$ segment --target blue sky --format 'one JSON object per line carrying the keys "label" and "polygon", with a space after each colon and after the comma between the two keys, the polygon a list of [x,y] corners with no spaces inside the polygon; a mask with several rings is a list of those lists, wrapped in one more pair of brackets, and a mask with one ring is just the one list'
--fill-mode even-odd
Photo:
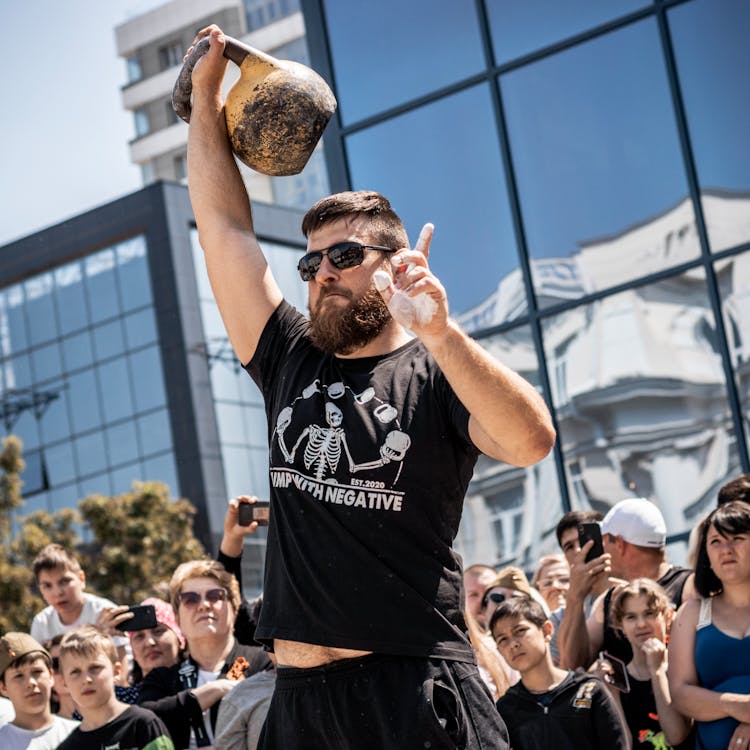
{"label": "blue sky", "polygon": [[128,142],[134,135],[132,116],[121,107],[120,89],[126,80],[125,63],[116,53],[113,27],[132,16],[161,4],[163,0],[4,0],[0,5],[0,22],[5,30],[4,71],[0,79],[0,99],[3,103],[0,128],[0,245],[140,188],[140,171],[129,162]]}

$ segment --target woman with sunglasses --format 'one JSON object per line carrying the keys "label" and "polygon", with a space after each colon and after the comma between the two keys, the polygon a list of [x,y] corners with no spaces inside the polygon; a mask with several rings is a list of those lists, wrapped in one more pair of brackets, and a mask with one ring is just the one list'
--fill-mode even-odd
{"label": "woman with sunglasses", "polygon": [[225,676],[240,657],[248,663],[243,677],[271,668],[271,661],[260,647],[240,645],[234,638],[233,626],[240,599],[239,585],[220,563],[210,560],[185,562],[176,569],[169,586],[170,597],[178,625],[185,639],[189,656],[178,665],[153,669],[141,684],[139,703],[157,714],[167,725],[176,748],[207,747],[213,745],[214,729],[220,701],[237,683]]}

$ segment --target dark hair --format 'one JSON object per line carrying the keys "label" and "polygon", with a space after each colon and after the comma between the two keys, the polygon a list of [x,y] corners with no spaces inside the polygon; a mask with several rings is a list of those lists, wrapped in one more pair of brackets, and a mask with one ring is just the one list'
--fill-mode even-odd
{"label": "dark hair", "polygon": [[341,192],[319,200],[307,211],[302,221],[302,232],[307,238],[311,232],[340,219],[364,216],[369,217],[371,237],[367,240],[383,246],[398,249],[409,245],[408,238],[403,222],[393,210],[387,198],[374,191],[358,191],[356,192]]}
{"label": "dark hair", "polygon": [[750,503],[750,474],[744,474],[739,476],[722,486],[718,494],[717,505],[720,506],[729,502],[740,501]]}
{"label": "dark hair", "polygon": [[41,658],[44,662],[48,670],[52,671],[52,660],[47,652],[38,650],[29,652],[15,659],[8,664],[0,677],[0,681],[5,686],[5,675],[10,668],[19,669],[24,666],[32,663]]}
{"label": "dark hair", "polygon": [[39,574],[42,570],[57,570],[70,571],[74,573],[79,573],[82,569],[78,560],[72,553],[61,545],[52,543],[45,546],[38,554],[33,562],[32,567],[35,580],[38,580]]}
{"label": "dark hair", "polygon": [[549,618],[540,604],[529,597],[524,596],[520,597],[511,597],[500,604],[495,610],[490,618],[489,629],[491,634],[495,625],[499,620],[513,617],[522,618],[527,620],[540,628]]}
{"label": "dark hair", "polygon": [[573,510],[564,514],[558,523],[556,529],[556,534],[559,546],[562,548],[562,535],[569,529],[574,527],[577,528],[579,523],[593,521],[601,521],[604,515],[598,511],[592,510]]}
{"label": "dark hair", "polygon": [[711,527],[724,537],[733,535],[750,533],[750,504],[743,501],[732,501],[718,507],[701,523],[696,563],[695,586],[698,593],[704,598],[723,591],[723,584],[711,567],[707,549],[707,536]]}

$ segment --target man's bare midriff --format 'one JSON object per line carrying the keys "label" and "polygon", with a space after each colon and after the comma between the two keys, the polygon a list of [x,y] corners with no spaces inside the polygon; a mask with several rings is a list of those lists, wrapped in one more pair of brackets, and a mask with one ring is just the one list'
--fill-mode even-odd
{"label": "man's bare midriff", "polygon": [[287,666],[299,668],[309,668],[324,665],[336,661],[364,656],[373,652],[323,646],[285,640],[275,639],[274,644],[274,651],[278,666]]}

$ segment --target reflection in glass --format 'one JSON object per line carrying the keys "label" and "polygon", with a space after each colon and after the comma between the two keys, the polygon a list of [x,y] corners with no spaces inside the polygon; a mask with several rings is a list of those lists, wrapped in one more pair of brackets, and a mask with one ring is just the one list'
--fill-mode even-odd
{"label": "reflection in glass", "polygon": [[485,66],[474,4],[412,0],[406,3],[395,0],[381,0],[364,15],[362,4],[348,0],[325,0],[325,14],[339,97],[339,109],[344,122],[348,124],[460,80],[477,72]]}
{"label": "reflection in glass", "polygon": [[739,467],[726,393],[726,384],[717,347],[716,328],[706,290],[706,279],[702,268],[669,279],[623,292],[550,318],[544,322],[544,344],[572,505],[604,511],[618,500],[635,494],[652,498],[665,515],[669,535],[690,530],[703,512],[715,503],[717,485]]}
{"label": "reflection in glass", "polygon": [[170,490],[170,495],[174,497],[178,496],[180,492],[174,458],[172,452],[153,457],[148,458],[143,461],[143,481],[159,481],[167,484]]}
{"label": "reflection in glass", "polygon": [[103,432],[97,431],[75,439],[73,443],[78,466],[79,476],[85,476],[99,472],[107,466],[107,453]]}
{"label": "reflection in glass", "polygon": [[648,18],[501,76],[501,89],[505,105],[534,280],[540,307],[582,296],[696,258],[700,251],[680,148],[655,18]]}
{"label": "reflection in glass", "polygon": [[144,236],[137,236],[121,243],[116,248],[119,286],[121,295],[123,310],[127,311],[151,304],[152,299],[145,241]]}
{"label": "reflection in glass", "polygon": [[118,465],[138,459],[139,453],[135,425],[132,421],[127,421],[111,427],[105,430],[107,452],[109,465]]}
{"label": "reflection in glass", "polygon": [[103,399],[104,418],[106,422],[114,422],[131,416],[134,410],[132,393],[126,358],[120,357],[97,367],[98,376]]}
{"label": "reflection in glass", "polygon": [[89,256],[84,260],[86,283],[89,295],[89,305],[92,321],[97,322],[113,317],[119,313],[119,305],[118,294],[115,277],[116,256],[114,250],[109,248]]}
{"label": "reflection in glass", "polygon": [[87,326],[88,318],[83,282],[83,273],[80,261],[56,268],[54,272],[57,318],[62,335],[78,330]]}
{"label": "reflection in glass", "polygon": [[99,405],[98,391],[94,372],[90,369],[68,377],[67,395],[69,400],[74,432],[82,432],[100,425],[102,421]]}
{"label": "reflection in glass", "polygon": [[61,382],[49,388],[57,393],[57,398],[48,403],[40,419],[41,432],[44,442],[49,443],[67,439],[70,435],[71,429],[68,414],[68,408],[69,388]]}
{"label": "reflection in glass", "polygon": [[126,335],[127,347],[131,349],[140,347],[157,341],[157,337],[156,326],[154,318],[153,308],[150,307],[123,317]]}
{"label": "reflection in glass", "polygon": [[136,411],[144,411],[163,406],[166,402],[160,352],[155,346],[129,354],[130,364],[130,370],[136,407]]}
{"label": "reflection in glass", "polygon": [[96,350],[97,360],[108,359],[122,353],[125,348],[124,338],[121,321],[118,319],[106,324],[104,324],[93,329],[93,336]]}
{"label": "reflection in glass", "polygon": [[45,462],[49,478],[49,483],[53,487],[66,483],[74,479],[77,475],[76,465],[74,461],[72,445],[67,441],[54,446],[44,449]]}
{"label": "reflection in glass", "polygon": [[35,382],[39,382],[57,378],[62,374],[63,366],[60,347],[58,343],[53,343],[48,345],[31,350],[31,356],[33,368],[35,376],[34,378]]}
{"label": "reflection in glass", "polygon": [[24,349],[28,346],[28,337],[24,312],[24,297],[23,286],[19,284],[7,288],[0,295],[0,319],[2,334],[0,341],[3,356],[9,356]]}
{"label": "reflection in glass", "polygon": [[[446,288],[453,313],[464,312],[494,294],[502,278],[518,266],[518,258],[503,175],[503,168],[488,87],[482,84],[350,136],[346,140],[353,189],[373,189],[384,194],[405,224],[411,243],[415,243],[424,222],[434,222],[436,229],[430,252],[430,266]],[[461,321],[470,330],[500,322],[503,315],[516,315],[524,310],[525,297],[511,308],[502,304],[469,315]]]}
{"label": "reflection in glass", "polygon": [[49,341],[57,336],[56,316],[52,297],[53,283],[53,275],[49,273],[44,273],[27,280],[24,285],[30,344],[33,345]]}
{"label": "reflection in glass", "polygon": [[563,2],[556,0],[517,0],[511,3],[504,0],[485,0],[491,29],[496,63],[500,64],[555,43],[647,5],[652,0],[609,0],[605,3],[591,2],[587,0],[567,0]]}
{"label": "reflection in glass", "polygon": [[89,331],[84,331],[63,340],[62,345],[65,365],[68,372],[83,368],[93,364],[94,358],[93,347]]}
{"label": "reflection in glass", "polygon": [[728,347],[735,374],[735,381],[741,404],[746,441],[750,444],[750,425],[748,419],[750,412],[750,251],[715,263],[715,270],[719,285],[722,305],[722,311],[727,337]]}
{"label": "reflection in glass", "polygon": [[141,465],[138,461],[111,471],[110,472],[110,478],[112,489],[115,494],[128,493],[132,488],[133,482],[141,479]]}
{"label": "reflection in glass", "polygon": [[161,452],[172,447],[171,428],[167,411],[163,409],[139,417],[137,421],[141,450],[141,455],[145,456]]}
{"label": "reflection in glass", "polygon": [[670,9],[668,14],[679,78],[701,190],[702,202],[711,249],[716,252],[750,241],[750,152],[747,135],[750,130],[750,99],[744,94],[750,87],[750,48],[747,43],[750,32],[750,3],[733,0],[696,0]]}
{"label": "reflection in glass", "polygon": [[[541,553],[551,551],[556,543],[552,531],[563,512],[553,455],[530,468],[520,468],[501,463],[482,455],[478,461],[466,496],[461,524],[455,545],[467,564],[480,561],[498,565],[514,560],[527,567],[533,567]],[[538,365],[530,329],[525,325],[508,333],[481,339],[479,343],[498,359],[513,369],[534,385],[539,386]]]}

